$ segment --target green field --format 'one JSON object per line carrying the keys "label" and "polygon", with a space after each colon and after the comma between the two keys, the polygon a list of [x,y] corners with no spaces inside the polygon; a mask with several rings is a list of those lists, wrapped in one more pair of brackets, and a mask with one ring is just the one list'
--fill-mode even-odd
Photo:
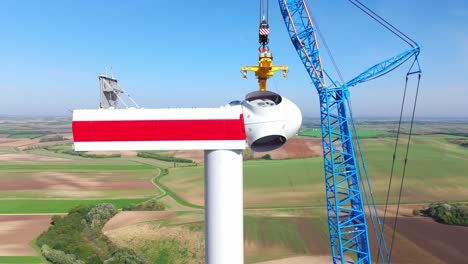
{"label": "green field", "polygon": [[[361,129],[357,131],[358,136],[362,139],[367,138],[383,137],[387,136],[392,135],[392,133],[384,130],[379,130],[371,129],[367,130],[365,129]],[[311,137],[320,138],[322,137],[321,130],[317,128],[315,129],[307,129],[299,133],[299,136],[306,137]]]}
{"label": "green field", "polygon": [[14,147],[2,146],[1,146],[0,147],[0,153],[14,153],[19,151]]}
{"label": "green field", "polygon": [[[119,158],[102,160],[98,159],[80,159],[73,156],[69,161],[61,162],[0,162],[0,185],[4,181],[8,184],[13,182],[24,185],[24,189],[6,189],[0,193],[0,213],[63,213],[73,206],[83,203],[97,204],[104,202],[111,202],[120,208],[130,204],[144,201],[161,194],[160,190],[152,186],[149,180],[155,177],[159,171],[153,166]],[[126,189],[125,180],[148,180],[147,187],[140,189],[133,187]],[[123,182],[116,189],[95,189],[93,184],[105,184],[107,180]],[[50,181],[56,187],[43,189],[37,188],[28,189],[28,186],[34,186],[44,181]]]}
{"label": "green field", "polygon": [[13,130],[15,130],[14,128],[10,127],[0,126],[0,133],[7,133]]}
{"label": "green field", "polygon": [[326,217],[316,217],[312,218],[298,217],[277,217],[255,216],[244,216],[244,239],[246,245],[252,244],[261,246],[264,250],[257,252],[250,252],[246,249],[246,263],[253,263],[292,256],[301,255],[325,255],[329,252],[328,243],[328,230],[326,224]]}
{"label": "green field", "polygon": [[12,134],[8,137],[10,138],[17,139],[32,139],[40,137],[46,134],[40,133],[21,133],[19,134]]}
{"label": "green field", "polygon": [[[322,163],[322,158],[310,158],[306,159],[280,160],[270,161],[262,160],[248,161],[244,162],[244,204],[246,207],[273,206],[277,207],[306,205],[303,201],[312,199],[317,200],[325,200],[321,192],[314,194],[313,190],[319,190],[323,189]],[[204,183],[203,179],[204,167],[201,166],[197,167],[191,167],[170,169],[169,175],[162,177],[160,181],[183,199],[193,204],[203,205]]]}
{"label": "green field", "polygon": [[[443,200],[454,201],[468,200],[468,167],[465,162],[468,158],[468,149],[449,142],[445,136],[435,135],[431,136],[417,136],[413,137],[412,147],[409,154],[404,190],[402,198],[402,203],[424,203]],[[244,162],[244,203],[246,207],[280,207],[303,206],[323,206],[325,202],[322,157],[292,160],[254,161]],[[377,203],[384,203],[391,166],[394,138],[371,138],[362,140],[365,157]],[[162,177],[161,182],[190,203],[203,205],[203,166],[197,167],[177,168],[171,169],[169,175]],[[403,160],[404,138],[400,138],[401,146],[397,158],[394,174],[394,183],[398,183],[401,178]],[[396,202],[397,186],[395,184],[391,194],[391,202]]]}
{"label": "green field", "polygon": [[77,205],[83,204],[87,204],[94,205],[102,203],[110,203],[115,205],[116,207],[121,208],[131,204],[140,203],[145,201],[149,199],[110,199],[88,200],[63,200],[59,199],[47,200],[41,200],[36,199],[32,200],[0,200],[0,214],[15,214],[38,213],[66,213],[71,208]]}
{"label": "green field", "polygon": [[38,264],[49,263],[45,261],[44,261],[42,257],[40,256],[0,256],[0,264]]}

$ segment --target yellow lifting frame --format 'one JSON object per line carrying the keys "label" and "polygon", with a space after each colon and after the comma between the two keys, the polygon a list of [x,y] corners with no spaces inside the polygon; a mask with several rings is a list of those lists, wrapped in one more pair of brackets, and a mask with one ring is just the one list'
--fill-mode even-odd
{"label": "yellow lifting frame", "polygon": [[276,71],[283,71],[283,77],[287,77],[288,66],[273,66],[272,64],[273,58],[271,54],[268,49],[260,49],[259,62],[258,66],[242,66],[241,69],[243,78],[247,78],[247,71],[251,71],[255,72],[255,76],[257,77],[259,84],[259,91],[266,91],[266,85],[267,79],[273,76]]}

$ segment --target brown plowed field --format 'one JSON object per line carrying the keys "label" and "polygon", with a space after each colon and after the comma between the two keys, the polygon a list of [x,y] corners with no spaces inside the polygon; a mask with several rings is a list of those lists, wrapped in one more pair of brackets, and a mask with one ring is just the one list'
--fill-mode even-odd
{"label": "brown plowed field", "polygon": [[197,163],[203,163],[204,161],[204,151],[202,150],[181,150],[177,151],[174,151],[171,155],[175,156],[175,157],[187,159],[191,160]]}
{"label": "brown plowed field", "polygon": [[285,143],[285,145],[280,148],[273,151],[267,152],[260,152],[254,153],[254,157],[259,158],[269,153],[272,159],[289,159],[302,158],[313,157],[322,155],[321,139],[315,138],[292,138]]}
{"label": "brown plowed field", "polygon": [[39,143],[40,142],[40,138],[36,138],[34,139],[25,139],[17,140],[9,142],[6,142],[0,143],[0,146],[15,147],[23,146],[33,144]]}
{"label": "brown plowed field", "polygon": [[[444,262],[451,264],[462,264],[467,263],[468,255],[468,227],[446,225],[438,223],[429,218],[423,217],[399,217],[397,224],[397,231],[406,238]],[[391,219],[387,223],[392,226],[395,219]],[[399,251],[398,246],[396,245],[393,251]],[[421,262],[413,262],[416,263],[423,263]]]}
{"label": "brown plowed field", "polygon": [[24,153],[10,153],[8,154],[0,154],[0,162],[52,162],[56,162],[69,161],[69,159],[60,158],[43,156],[36,155]]}
{"label": "brown plowed field", "polygon": [[138,223],[151,221],[164,219],[175,215],[175,212],[159,211],[124,211],[114,216],[111,220],[107,222],[103,229],[103,233],[120,228]]}
{"label": "brown plowed field", "polygon": [[51,221],[51,215],[0,215],[0,256],[26,256],[39,255],[29,244],[34,239],[41,233],[48,228]]}
{"label": "brown plowed field", "polygon": [[[1,143],[3,147],[4,146],[3,144],[10,142],[16,141],[17,140],[6,137],[0,137],[0,145]],[[6,136],[8,136],[7,134]]]}
{"label": "brown plowed field", "polygon": [[[322,155],[321,139],[315,138],[294,138],[287,141],[285,145],[278,149],[273,151],[265,152],[260,152],[254,153],[254,158],[260,158],[268,153],[273,159],[287,159],[302,158],[313,157]],[[168,154],[179,158],[183,158],[192,160],[197,163],[203,163],[204,159],[204,152],[201,150],[183,150],[181,151],[168,152]]]}

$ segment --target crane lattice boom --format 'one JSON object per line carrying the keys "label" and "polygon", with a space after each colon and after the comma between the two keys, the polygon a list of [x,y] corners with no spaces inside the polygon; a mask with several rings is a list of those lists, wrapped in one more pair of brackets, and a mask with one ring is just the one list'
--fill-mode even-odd
{"label": "crane lattice boom", "polygon": [[[349,100],[349,87],[377,78],[393,70],[414,56],[416,63],[420,50],[419,45],[375,13],[356,0],[348,0],[411,46],[409,50],[388,59],[371,67],[347,83],[340,83],[333,80],[323,67],[319,51],[318,41],[312,17],[305,0],[278,0],[282,16],[294,47],[319,94],[322,139],[329,231],[333,263],[372,263],[369,241],[367,221],[364,205],[366,204],[383,263],[390,263],[390,256],[388,252],[382,228],[362,155],[360,162],[357,158],[356,152],[362,151],[356,134],[355,138],[359,148],[355,147],[353,135],[355,131]],[[361,173],[362,167],[366,174]],[[325,83],[327,78],[330,84]]]}

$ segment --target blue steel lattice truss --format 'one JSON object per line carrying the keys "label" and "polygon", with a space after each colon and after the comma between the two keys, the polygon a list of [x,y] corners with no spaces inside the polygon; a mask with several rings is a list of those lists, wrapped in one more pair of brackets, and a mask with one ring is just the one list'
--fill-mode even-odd
{"label": "blue steel lattice truss", "polygon": [[336,262],[342,263],[345,259],[345,255],[348,251],[356,253],[358,259],[368,264],[369,256],[369,247],[368,234],[366,220],[358,178],[356,157],[354,152],[353,139],[351,134],[346,112],[347,98],[342,89],[323,89],[319,93],[321,113],[322,137],[324,164],[329,231],[333,259]]}
{"label": "blue steel lattice truss", "polygon": [[[329,231],[333,263],[372,263],[372,257],[370,252],[369,239],[363,200],[363,193],[366,200],[376,238],[379,245],[378,250],[382,257],[382,263],[391,263],[372,192],[368,183],[368,192],[362,191],[365,186],[356,155],[356,149],[353,142],[353,134],[350,129],[350,125],[354,126],[354,122],[350,113],[348,97],[348,88],[379,77],[393,70],[413,56],[417,59],[420,49],[417,45],[406,51],[371,67],[347,83],[343,84],[333,80],[327,72],[323,69],[318,47],[316,33],[310,13],[304,0],[278,0],[281,13],[292,42],[312,81],[318,92],[320,101],[322,138]],[[367,182],[368,177],[363,158],[361,160]],[[359,152],[361,152],[357,134],[355,136]],[[331,84],[326,86],[326,77]],[[374,209],[375,216],[373,216],[371,208]]]}

